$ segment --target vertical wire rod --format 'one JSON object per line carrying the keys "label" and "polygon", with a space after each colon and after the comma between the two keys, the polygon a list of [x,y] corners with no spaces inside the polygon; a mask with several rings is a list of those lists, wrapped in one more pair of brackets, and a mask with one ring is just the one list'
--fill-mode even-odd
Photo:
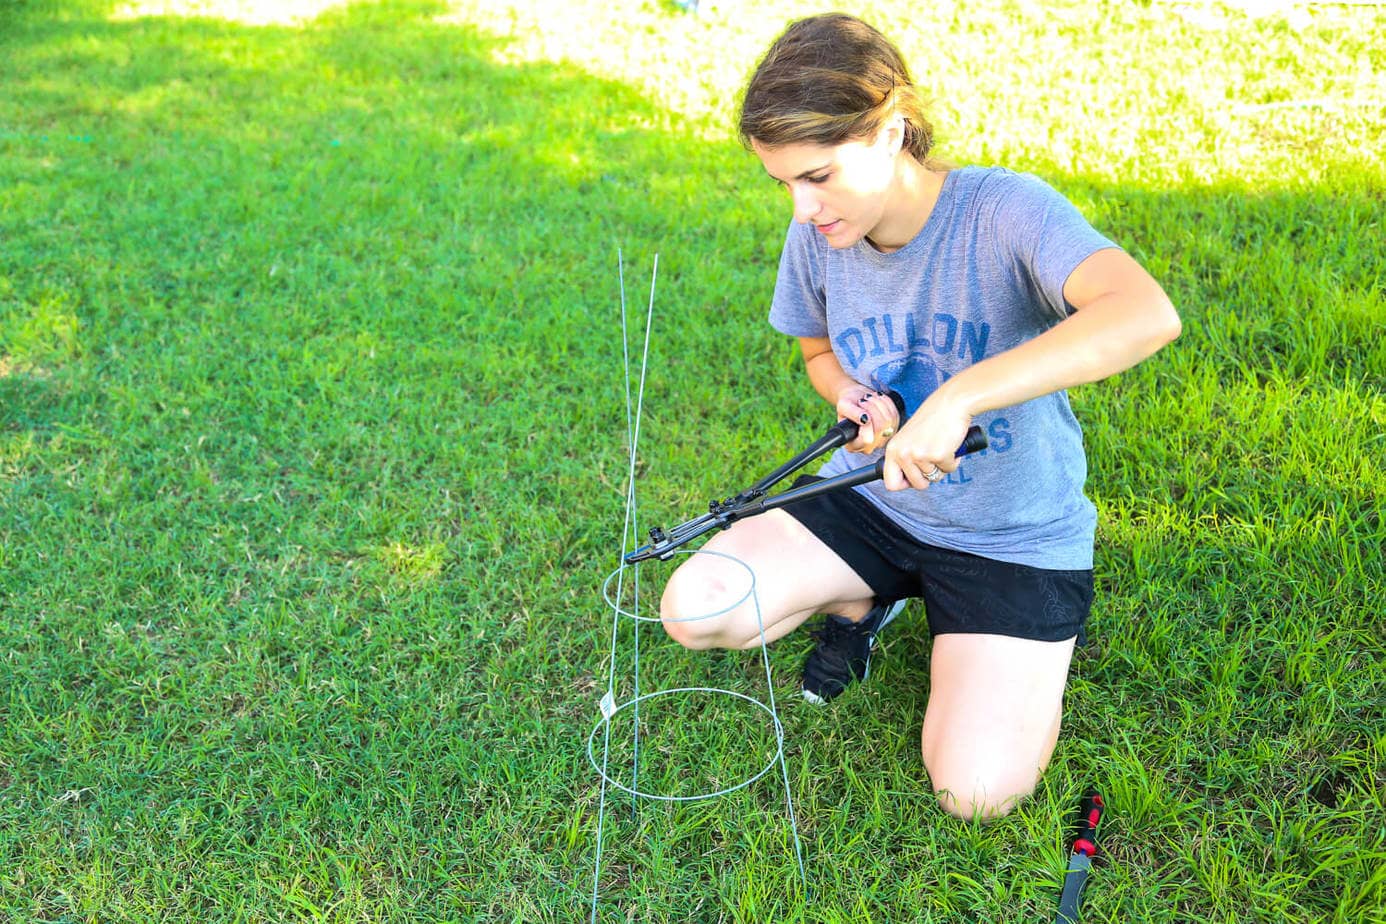
{"label": "vertical wire rod", "polygon": [[[638,519],[638,501],[635,488],[635,465],[648,364],[659,257],[657,251],[654,255],[637,396],[634,435],[632,439],[629,481],[630,486],[629,501],[631,509],[631,526],[633,534],[639,536]],[[633,689],[634,705],[632,715],[633,739],[632,764],[632,790],[638,790],[640,758],[640,735],[639,706],[641,693],[640,684],[640,634],[641,622],[636,620],[633,627]],[[638,614],[640,595],[640,570],[637,563],[632,575],[633,608]],[[638,807],[638,797],[632,795],[632,813],[634,817]],[[622,564],[626,546],[622,545]]]}
{"label": "vertical wire rod", "polygon": [[778,715],[764,626],[758,595],[754,595],[753,600],[760,639],[762,660],[765,672],[769,708],[778,737],[778,755],[785,791],[785,799],[800,877],[802,887],[806,901],[808,890],[806,872],[793,804],[784,745],[784,729]]}
{"label": "vertical wire rod", "polygon": [[[595,924],[597,920],[603,840],[610,748],[610,721],[608,720],[603,734],[602,780],[599,790],[599,796],[590,921]],[[631,414],[628,326],[622,251],[618,248],[618,281],[626,405],[627,443],[633,461],[634,429]],[[614,607],[612,619],[607,691],[602,701],[601,710],[604,716],[614,705],[615,654],[620,617],[619,607]],[[632,484],[628,481],[626,493],[626,509],[623,527],[621,551],[627,546],[631,517],[631,504]]]}
{"label": "vertical wire rod", "polygon": [[[624,552],[638,526],[635,484],[635,471],[648,358],[658,266],[658,253],[654,258],[649,305],[647,312],[639,380],[634,413],[631,408],[629,325],[624,279],[623,254],[618,247],[618,282],[620,298],[624,384],[626,403],[627,439],[629,452],[625,515],[619,554],[620,565],[616,598],[618,602],[613,608],[611,637],[608,664],[608,688],[602,702],[602,711],[607,720],[604,724],[602,766],[590,921],[597,924],[606,799],[609,766],[611,724],[608,711],[615,708],[615,676],[618,632],[625,568]],[[635,634],[634,667],[637,698],[639,672],[638,623]],[[638,564],[634,573],[633,591],[635,595],[633,606],[638,612]],[[636,736],[634,762],[638,767],[638,712],[633,714]],[[633,811],[637,797],[633,796]]]}

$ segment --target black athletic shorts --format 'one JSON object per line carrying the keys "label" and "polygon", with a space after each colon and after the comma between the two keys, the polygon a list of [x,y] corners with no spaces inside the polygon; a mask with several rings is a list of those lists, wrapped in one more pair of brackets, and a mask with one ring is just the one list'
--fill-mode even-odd
{"label": "black athletic shorts", "polygon": [[[780,508],[804,525],[861,576],[878,598],[886,602],[915,596],[923,599],[931,635],[958,633],[986,633],[1040,641],[1061,641],[1077,636],[1079,646],[1087,643],[1084,627],[1093,599],[1092,570],[1051,570],[990,559],[969,553],[936,547],[915,539],[854,490],[839,490],[819,495]],[[815,476],[799,476],[794,486],[820,480]]]}

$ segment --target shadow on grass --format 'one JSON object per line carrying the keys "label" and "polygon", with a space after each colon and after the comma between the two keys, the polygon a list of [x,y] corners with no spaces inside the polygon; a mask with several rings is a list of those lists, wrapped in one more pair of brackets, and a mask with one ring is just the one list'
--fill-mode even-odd
{"label": "shadow on grass", "polygon": [[[743,151],[703,141],[632,89],[558,64],[496,64],[506,40],[439,19],[444,3],[391,3],[334,9],[304,29],[170,18],[109,20],[105,6],[8,6],[0,81],[0,354],[32,371],[0,376],[0,425],[6,481],[0,648],[11,652],[0,774],[9,793],[7,867],[27,869],[28,886],[0,885],[4,904],[37,917],[173,901],[186,913],[223,908],[228,894],[261,908],[351,896],[363,913],[569,920],[585,899],[594,787],[580,747],[595,715],[591,683],[607,632],[596,588],[615,556],[625,463],[614,250],[625,242],[631,304],[642,306],[652,252],[662,251],[654,365],[647,395],[645,491],[675,519],[822,429],[791,348],[763,324],[785,214]],[[1311,706],[1252,708],[1262,743],[1306,762],[1258,784],[1255,763],[1211,768],[1186,754],[1170,755],[1211,806],[1231,779],[1263,796],[1321,789],[1327,771],[1368,783],[1380,756],[1352,771],[1324,755],[1361,752],[1358,718],[1377,688],[1347,650],[1329,651],[1273,622],[1278,585],[1305,587],[1294,606],[1335,608],[1350,624],[1309,616],[1361,648],[1380,641],[1360,589],[1381,584],[1380,560],[1351,554],[1381,541],[1379,470],[1352,477],[1380,428],[1382,251],[1378,214],[1348,177],[1341,189],[1259,195],[1236,189],[1121,189],[1050,177],[1167,281],[1189,324],[1169,353],[1078,400],[1093,452],[1092,490],[1121,522],[1099,549],[1114,602],[1094,619],[1111,642],[1079,663],[1094,687],[1118,684],[1154,704],[1171,689],[1217,720],[1203,730],[1209,749],[1239,743],[1237,695],[1284,705],[1295,690],[1351,719],[1336,733],[1307,731]],[[676,850],[643,859],[633,847],[627,881],[610,883],[613,902],[755,894],[783,909],[795,890],[736,878],[734,860],[684,865]],[[1202,623],[1211,609],[1222,622],[1252,612],[1235,653],[1285,646],[1282,688],[1246,666],[1177,655],[1181,634],[1215,645]],[[842,734],[795,785],[831,794],[845,760],[868,766],[876,745],[869,719],[860,734]],[[1077,687],[1076,735],[1096,737],[1124,728],[1094,689]],[[1349,537],[1239,528],[1265,514],[1351,525]],[[1299,883],[1301,905],[1331,911],[1340,882]],[[1152,875],[1180,878],[1188,869],[1151,833]],[[77,323],[72,346],[35,321],[44,305]],[[737,839],[696,812],[676,819],[720,847]],[[923,672],[899,666],[901,707],[922,697]],[[1295,408],[1329,416],[1333,427],[1274,426]],[[792,856],[766,851],[767,876],[792,882]],[[1227,544],[1209,551],[1202,520],[1224,524]],[[1171,686],[1147,679],[1168,654]],[[825,829],[818,860],[839,849]],[[105,863],[120,889],[90,872]]]}

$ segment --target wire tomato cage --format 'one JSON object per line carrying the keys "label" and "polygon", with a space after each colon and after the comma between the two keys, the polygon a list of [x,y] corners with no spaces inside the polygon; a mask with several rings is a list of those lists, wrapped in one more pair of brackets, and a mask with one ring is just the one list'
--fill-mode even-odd
{"label": "wire tomato cage", "polygon": [[[766,638],[753,569],[736,557],[706,549],[672,551],[659,556],[662,561],[677,560],[676,556],[716,556],[731,579],[720,606],[707,612],[666,620],[641,610],[641,562],[632,547],[638,532],[636,465],[658,271],[658,254],[654,257],[638,377],[632,388],[631,328],[626,299],[623,256],[617,250],[628,452],[621,560],[602,585],[602,595],[612,617],[606,688],[599,705],[600,716],[586,739],[587,759],[600,780],[590,922],[599,921],[608,792],[614,789],[631,795],[633,812],[641,800],[668,803],[690,803],[725,796],[776,776],[783,787],[785,815],[803,894],[807,896],[807,880],[785,755],[785,731],[777,710]],[[680,686],[641,692],[640,633],[645,624],[713,619],[748,604],[755,614],[759,635],[759,659],[764,675],[764,697],[715,686]],[[701,735],[695,746],[706,763],[708,754],[754,753],[746,768],[701,767],[702,777],[688,768],[667,764],[663,772],[642,764],[642,735],[646,740],[644,749],[666,757],[671,749],[663,743],[650,747],[651,728],[673,728],[684,744]],[[618,667],[622,663],[629,663],[629,696],[618,700]],[[621,658],[621,623],[630,622],[629,656]],[[726,708],[736,709],[742,719],[730,722],[719,717]],[[673,716],[667,723],[652,722],[651,711]],[[616,739],[615,728],[629,724],[629,736]]]}

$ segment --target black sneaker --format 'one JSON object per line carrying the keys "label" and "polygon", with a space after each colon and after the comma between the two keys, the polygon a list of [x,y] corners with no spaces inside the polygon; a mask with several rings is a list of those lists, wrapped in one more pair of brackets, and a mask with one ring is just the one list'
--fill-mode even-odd
{"label": "black sneaker", "polygon": [[802,693],[805,699],[814,704],[826,703],[844,691],[854,680],[864,680],[869,674],[869,663],[880,631],[903,610],[908,601],[901,600],[876,605],[858,623],[830,613],[826,615],[822,627],[813,631],[818,643],[805,661],[802,678]]}

